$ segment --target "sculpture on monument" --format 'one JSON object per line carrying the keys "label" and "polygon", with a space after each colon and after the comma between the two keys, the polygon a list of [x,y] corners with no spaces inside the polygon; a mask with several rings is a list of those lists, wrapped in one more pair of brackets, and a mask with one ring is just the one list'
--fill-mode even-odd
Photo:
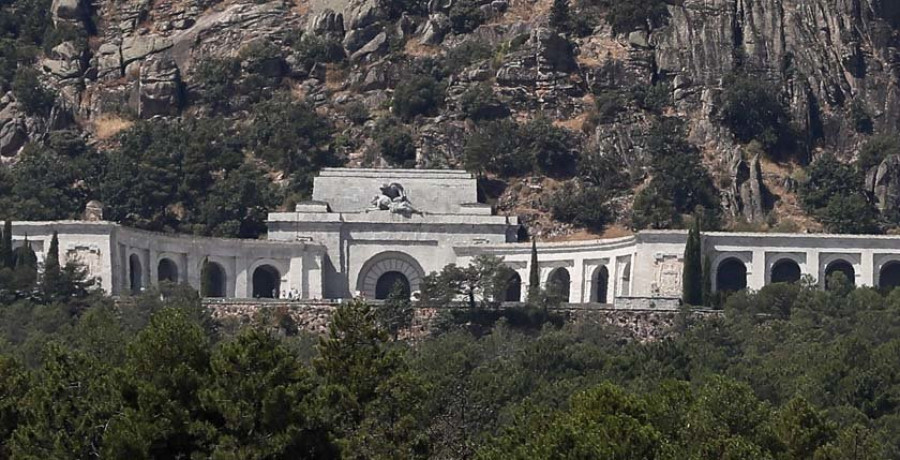
{"label": "sculpture on monument", "polygon": [[422,215],[423,213],[417,210],[412,206],[402,185],[396,182],[382,184],[380,188],[381,194],[375,196],[371,202],[371,206],[367,211],[376,211],[385,210],[394,213],[408,216],[412,214],[417,214]]}

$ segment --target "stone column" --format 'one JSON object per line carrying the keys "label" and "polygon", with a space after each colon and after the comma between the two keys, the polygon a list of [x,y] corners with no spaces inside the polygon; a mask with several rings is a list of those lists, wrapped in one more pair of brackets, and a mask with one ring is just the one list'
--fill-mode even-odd
{"label": "stone column", "polygon": [[588,301],[584,299],[586,279],[585,272],[584,260],[579,258],[574,260],[574,266],[572,267],[571,274],[572,277],[570,285],[570,292],[569,301],[573,303],[582,303]]}
{"label": "stone column", "polygon": [[192,252],[186,256],[185,273],[184,278],[188,284],[195,288],[199,293],[201,286],[201,280],[202,266],[206,256],[202,254]]}
{"label": "stone column", "polygon": [[866,286],[875,287],[874,258],[874,254],[872,250],[863,250],[861,254],[860,265],[860,277],[858,278],[861,286]]}
{"label": "stone column", "polygon": [[748,268],[748,277],[747,284],[750,289],[758,290],[765,286],[766,260],[765,251],[761,249],[754,249],[752,253],[752,257],[750,265]]}
{"label": "stone column", "polygon": [[234,297],[239,298],[252,298],[252,283],[250,277],[251,275],[248,271],[248,259],[242,254],[234,258]]}
{"label": "stone column", "polygon": [[819,254],[818,250],[813,249],[806,252],[806,256],[808,272],[807,274],[811,275],[816,281],[816,282],[819,287],[824,287],[824,281],[823,270],[820,266]]}
{"label": "stone column", "polygon": [[152,286],[159,286],[157,259],[158,255],[157,251],[153,249],[149,249],[148,262],[149,271],[150,277],[150,282]]}

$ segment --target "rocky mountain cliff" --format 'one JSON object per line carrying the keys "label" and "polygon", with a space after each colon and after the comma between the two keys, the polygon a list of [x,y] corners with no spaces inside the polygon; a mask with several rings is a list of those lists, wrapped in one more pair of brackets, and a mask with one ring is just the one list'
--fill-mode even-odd
{"label": "rocky mountain cliff", "polygon": [[[807,217],[796,195],[806,177],[805,165],[827,152],[847,163],[854,161],[865,144],[875,136],[896,136],[900,127],[900,14],[889,0],[689,0],[665,2],[662,14],[639,15],[636,22],[610,20],[612,6],[603,0],[568,4],[569,27],[559,27],[560,0],[432,0],[423,4],[396,0],[53,0],[51,11],[54,28],[73,32],[38,54],[29,66],[39,71],[39,81],[56,95],[51,111],[28,114],[12,90],[0,99],[0,155],[11,164],[28,143],[42,143],[53,130],[78,130],[101,150],[116,147],[116,135],[140,120],[222,116],[239,126],[256,115],[238,102],[227,112],[217,109],[216,96],[239,100],[251,92],[244,85],[228,86],[229,80],[256,77],[255,92],[288,91],[298,103],[306,101],[336,128],[331,146],[348,165],[382,165],[391,154],[375,139],[397,106],[391,103],[399,86],[441,63],[439,102],[400,118],[414,147],[417,167],[459,167],[465,164],[465,149],[484,119],[548,120],[565,131],[576,157],[603,158],[629,178],[624,193],[605,194],[611,221],[630,227],[633,191],[646,187],[654,174],[647,141],[660,117],[682,120],[688,142],[698,149],[720,199],[724,226],[816,230],[822,226]],[[740,137],[721,123],[722,95],[735,75],[768,83],[787,109],[795,139],[790,148],[763,148]],[[504,212],[521,213],[532,232],[550,236],[573,234],[574,226],[549,218],[553,191],[584,180],[581,168],[570,174],[511,174],[499,181],[486,180],[488,196]],[[867,170],[866,195],[882,211],[900,208],[900,160],[889,155]],[[238,62],[239,72],[210,71],[209,62]]]}

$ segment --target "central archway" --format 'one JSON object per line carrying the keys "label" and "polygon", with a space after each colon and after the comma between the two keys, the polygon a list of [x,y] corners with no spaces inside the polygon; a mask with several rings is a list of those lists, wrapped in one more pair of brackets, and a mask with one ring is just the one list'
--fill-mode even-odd
{"label": "central archway", "polygon": [[132,294],[139,294],[143,289],[143,271],[140,257],[136,254],[131,254],[129,258],[129,272],[130,290]]}
{"label": "central archway", "polygon": [[278,270],[270,265],[261,265],[254,270],[252,280],[253,285],[252,294],[252,298],[280,298],[280,280],[281,276]]}
{"label": "central archway", "polygon": [[227,275],[223,266],[216,262],[207,262],[201,269],[201,293],[203,297],[222,298],[226,297]]}
{"label": "central archway", "polygon": [[773,265],[771,273],[771,283],[795,283],[800,281],[801,277],[801,269],[798,263],[790,259],[781,259]]}
{"label": "central archway", "polygon": [[[357,289],[360,295],[370,299],[385,298],[399,278],[395,275],[391,275],[383,280],[383,276],[391,272],[395,272],[405,278],[410,295],[418,291],[421,281],[424,276],[424,271],[419,263],[413,258],[407,254],[395,251],[389,251],[375,255],[365,263],[359,273],[357,280]],[[394,278],[390,282],[389,278]]]}
{"label": "central archway", "polygon": [[396,271],[390,271],[381,275],[376,282],[375,295],[375,300],[383,300],[388,299],[395,289],[399,288],[401,297],[406,299],[410,298],[411,292],[409,280],[403,273]]}
{"label": "central archway", "polygon": [[716,274],[716,291],[725,293],[732,292],[736,292],[747,288],[747,272],[746,265],[740,260],[736,258],[729,258],[719,264]]}
{"label": "central archway", "polygon": [[159,282],[169,282],[178,283],[178,268],[174,261],[168,258],[164,258],[159,261],[157,269],[157,278]]}
{"label": "central archway", "polygon": [[550,296],[558,298],[565,302],[569,301],[571,279],[568,269],[560,267],[556,269],[549,275],[547,283],[547,292]]}

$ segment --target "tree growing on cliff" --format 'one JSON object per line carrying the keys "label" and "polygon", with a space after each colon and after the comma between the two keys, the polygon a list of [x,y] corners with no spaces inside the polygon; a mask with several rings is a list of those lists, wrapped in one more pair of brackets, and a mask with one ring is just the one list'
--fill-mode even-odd
{"label": "tree growing on cliff", "polygon": [[683,291],[682,296],[683,302],[688,305],[700,305],[703,301],[703,275],[701,249],[699,218],[695,218],[689,232],[685,248],[684,258],[682,286]]}
{"label": "tree growing on cliff", "polygon": [[567,32],[571,26],[571,18],[568,0],[554,0],[550,13],[550,26],[558,32]]}

